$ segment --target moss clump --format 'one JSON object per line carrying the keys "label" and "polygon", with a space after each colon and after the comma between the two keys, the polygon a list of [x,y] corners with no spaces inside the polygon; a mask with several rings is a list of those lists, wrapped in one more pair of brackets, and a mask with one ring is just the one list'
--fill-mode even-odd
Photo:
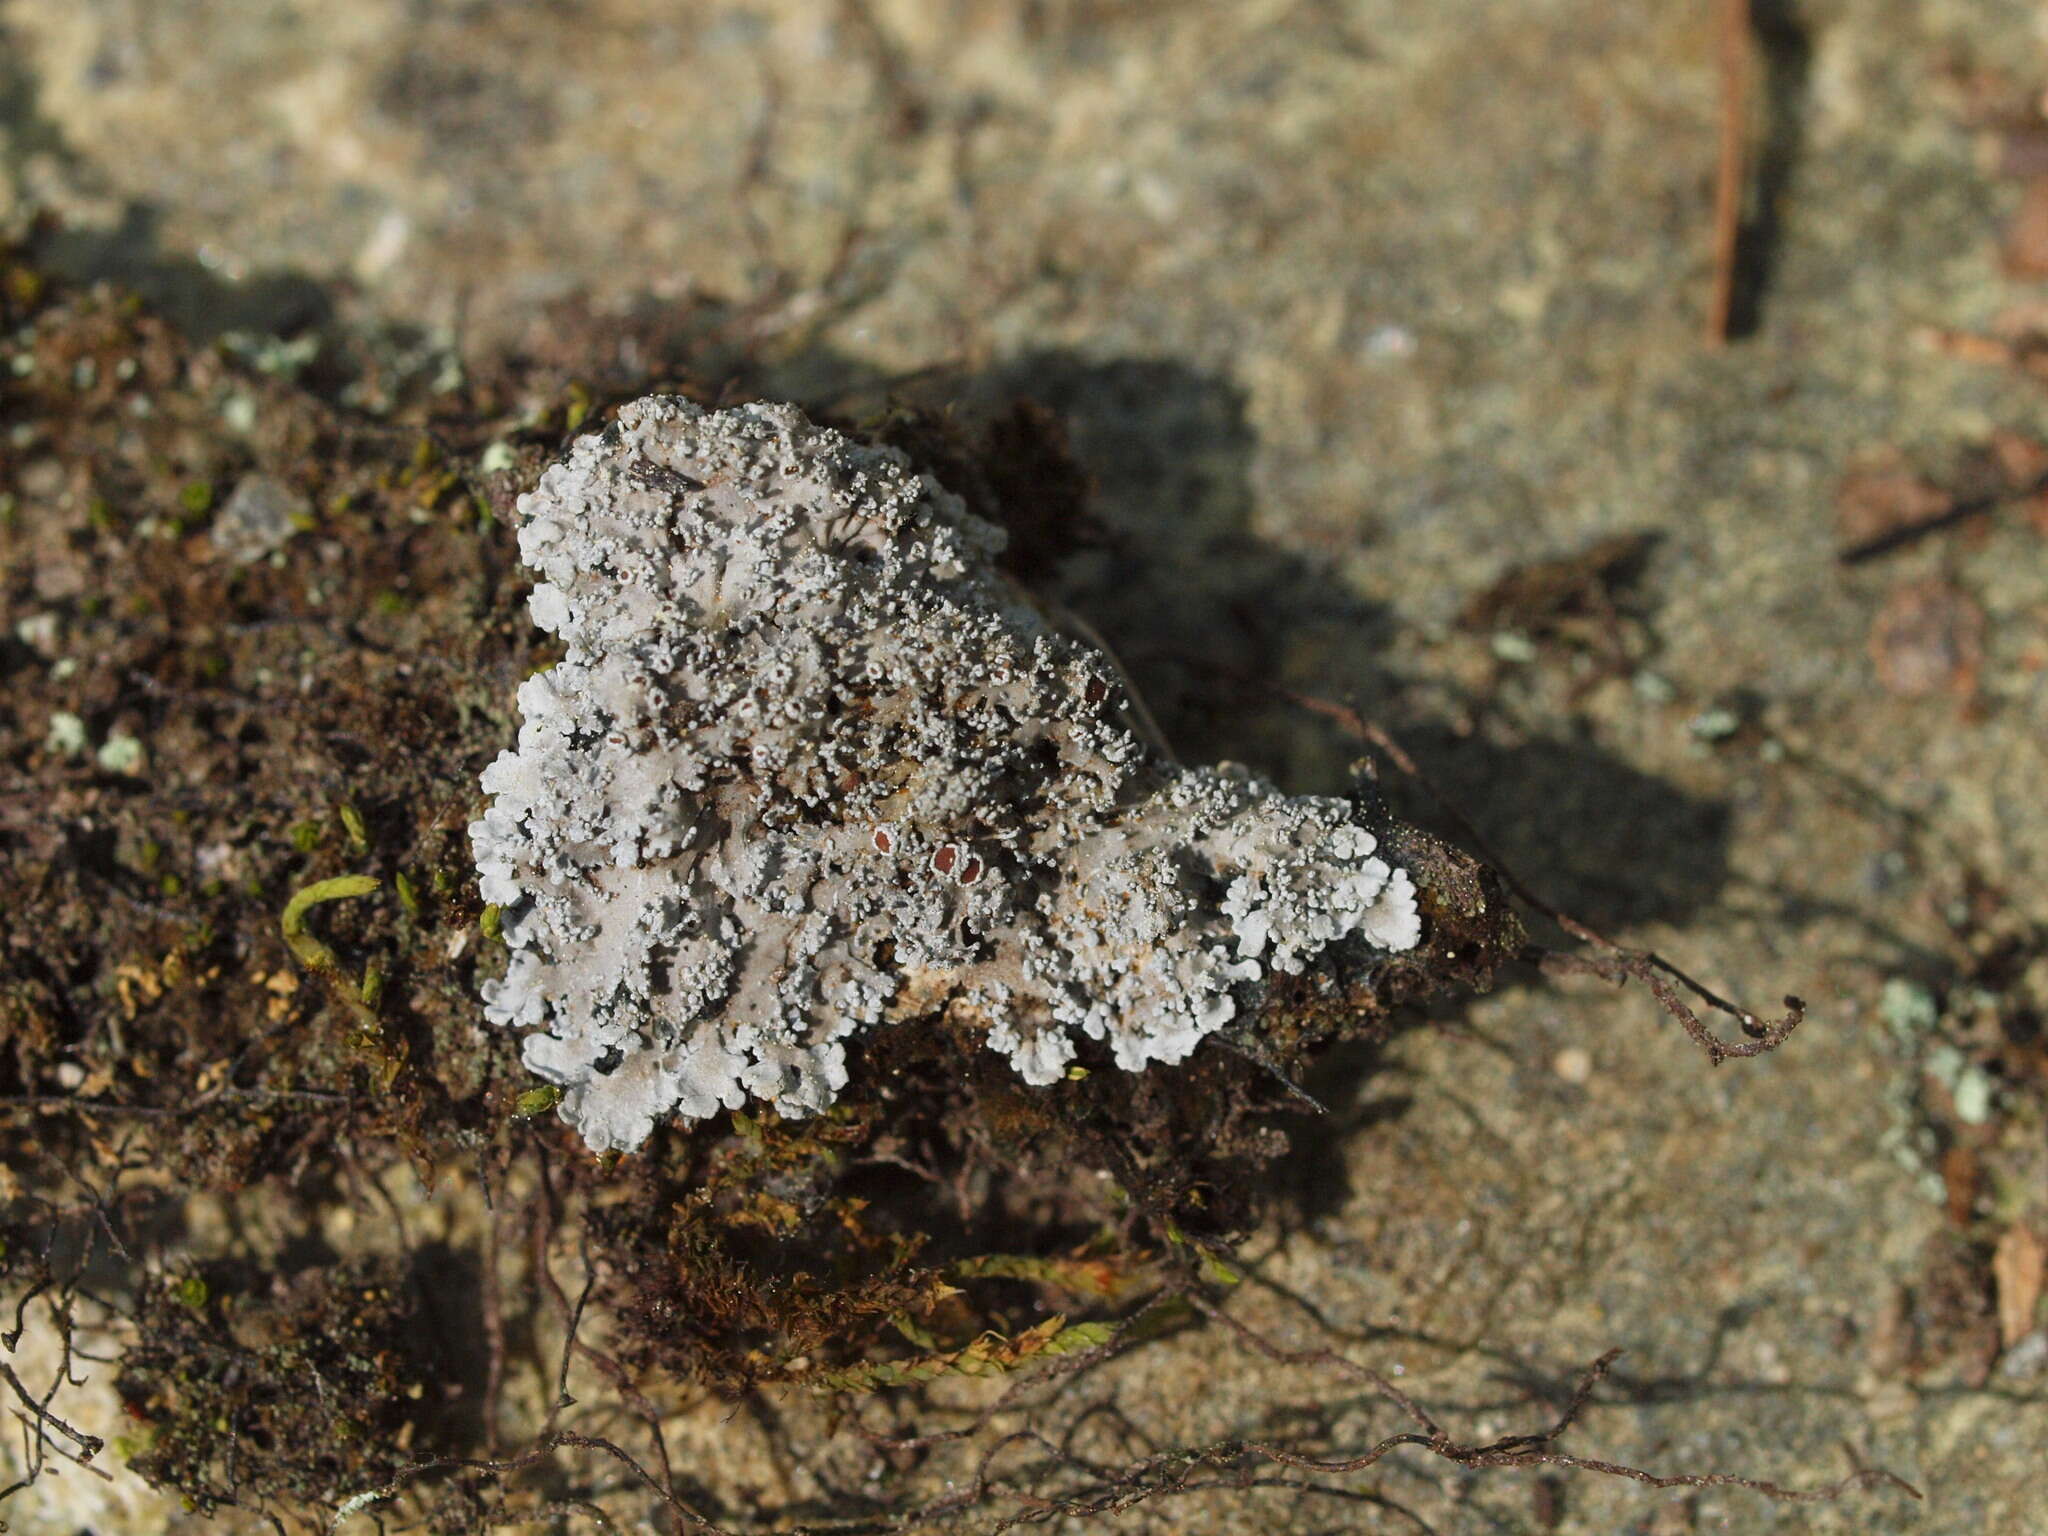
{"label": "moss clump", "polygon": [[271,1281],[221,1265],[142,1292],[134,1315],[139,1341],[122,1359],[117,1388],[129,1413],[143,1428],[129,1466],[152,1483],[176,1489],[205,1514],[227,1504],[286,1511],[333,1506],[359,1488],[376,1485],[443,1441],[451,1387],[460,1383],[429,1322],[414,1282],[389,1261],[356,1260]]}

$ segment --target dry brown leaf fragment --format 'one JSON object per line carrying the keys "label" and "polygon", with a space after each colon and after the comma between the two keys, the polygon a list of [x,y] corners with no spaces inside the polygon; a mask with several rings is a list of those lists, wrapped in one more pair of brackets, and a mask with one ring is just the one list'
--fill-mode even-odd
{"label": "dry brown leaf fragment", "polygon": [[1617,596],[1638,577],[1655,540],[1640,532],[1604,538],[1571,555],[1527,563],[1513,568],[1466,603],[1460,614],[1461,625],[1481,632],[1513,629],[1537,638],[1582,638],[1590,626],[1611,626],[1617,613]]}
{"label": "dry brown leaf fragment", "polygon": [[1975,1149],[1963,1144],[1955,1144],[1946,1149],[1940,1158],[1940,1172],[1944,1188],[1949,1219],[1960,1227],[1968,1225],[1973,1216],[1984,1178],[1981,1160]]}
{"label": "dry brown leaf fragment", "polygon": [[1970,364],[2011,369],[2038,380],[2048,379],[2048,304],[2035,297],[2009,305],[1997,313],[1981,333],[1933,326],[1921,327],[1914,334],[1920,343],[1936,353]]}
{"label": "dry brown leaf fragment", "polygon": [[1844,544],[1858,545],[1900,528],[1927,522],[1946,514],[1954,507],[1954,496],[1911,470],[1895,451],[1889,450],[1846,472],[1836,492],[1837,527]]}
{"label": "dry brown leaf fragment", "polygon": [[2032,485],[2048,473],[2048,445],[2032,435],[2001,428],[1993,431],[1988,441],[1989,459],[2007,489],[2018,490]]}
{"label": "dry brown leaf fragment", "polygon": [[2027,183],[2019,208],[2007,227],[2002,252],[2003,269],[2011,278],[2036,279],[2048,277],[2048,177],[2038,176]]}
{"label": "dry brown leaf fragment", "polygon": [[2033,435],[2002,428],[1993,432],[1988,443],[1988,458],[2006,493],[2024,498],[2020,504],[2035,531],[2048,537],[2048,444]]}
{"label": "dry brown leaf fragment", "polygon": [[1982,660],[1986,621],[1981,607],[1955,584],[1939,578],[1907,582],[1895,587],[1874,619],[1867,643],[1881,683],[1892,693],[1905,697],[1922,697],[1946,692],[1965,696],[1974,693]]}
{"label": "dry brown leaf fragment", "polygon": [[1999,136],[1995,144],[1995,169],[1999,177],[2016,180],[2034,180],[2048,175],[2048,125],[2037,120],[2010,127]]}
{"label": "dry brown leaf fragment", "polygon": [[1992,367],[2014,367],[2018,362],[2015,343],[2000,337],[1944,327],[1925,326],[1916,329],[1913,334],[1918,344],[1935,353],[1974,365]]}
{"label": "dry brown leaf fragment", "polygon": [[2001,1345],[2008,1350],[2033,1331],[2036,1309],[2048,1277],[2048,1247],[2031,1229],[2021,1224],[2008,1227],[1997,1243],[1991,1263],[1996,1289]]}

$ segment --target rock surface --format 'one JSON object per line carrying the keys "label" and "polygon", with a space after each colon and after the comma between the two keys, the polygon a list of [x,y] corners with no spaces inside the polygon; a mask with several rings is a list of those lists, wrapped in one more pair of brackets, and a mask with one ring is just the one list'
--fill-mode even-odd
{"label": "rock surface", "polygon": [[[1245,670],[1306,692],[1362,694],[1506,852],[1566,905],[1727,985],[1808,996],[1814,1017],[1787,1051],[1712,1073],[1632,995],[1511,987],[1464,1015],[1473,1038],[1417,1037],[1373,1085],[1317,1084],[1349,1133],[1315,1148],[1315,1200],[1264,1276],[1316,1300],[1364,1356],[1446,1417],[1509,1431],[1547,1418],[1578,1364],[1617,1343],[1630,1351],[1570,1443],[1590,1454],[1817,1482],[1840,1471],[1843,1443],[1929,1489],[1930,1501],[1778,1507],[1731,1488],[1681,1496],[1576,1477],[1541,1522],[1527,1481],[1392,1462],[1382,1487],[1440,1530],[2022,1531],[2037,1518],[2047,1421],[2034,1347],[1987,1377],[1941,1349],[1922,1274],[1948,1214],[1920,1054],[1878,1008],[1888,980],[1957,994],[1970,942],[1951,925],[1966,861],[2019,918],[2047,920],[2048,628],[2038,537],[2013,518],[1849,571],[1835,565],[1834,484],[1870,445],[1897,444],[1930,470],[1995,427],[2048,427],[2034,381],[1926,349],[1921,326],[1979,330],[2039,293],[2001,273],[2000,225],[2022,194],[1993,178],[1971,102],[1999,84],[2021,111],[2044,70],[2031,2],[1759,5],[1759,153],[1774,227],[1758,328],[1735,348],[1702,351],[1718,59],[1713,6],[1625,7],[1598,0],[1439,4],[744,3],[685,24],[637,0],[568,8],[11,2],[0,11],[7,203],[65,209],[78,268],[139,274],[245,325],[291,271],[356,287],[362,308],[469,341],[537,332],[542,302],[576,288],[613,303],[698,285],[729,295],[774,364],[753,386],[786,398],[881,397],[884,382],[932,369],[927,389],[983,403],[1026,391],[1066,413],[1121,546],[1083,563],[1063,597],[1104,631],[1188,753],[1250,760],[1292,789],[1335,789],[1352,746],[1226,682]],[[1656,653],[1632,674],[1598,675],[1583,648],[1461,634],[1454,615],[1506,569],[1647,528],[1661,535],[1635,598]],[[1269,1430],[1280,1405],[1348,1392],[1305,1370],[1222,1355],[1201,1335],[1144,1350],[1099,1384],[1153,1444]],[[1985,613],[1977,702],[1885,694],[1867,653],[1871,622],[1900,583],[1958,581]],[[1315,1531],[1350,1516],[1287,1491],[1242,1491],[1131,1512],[1129,1529]],[[2040,1108],[2018,1091],[1971,1144],[2039,1146]],[[2039,1166],[1967,1214],[1990,1223],[2038,1203]],[[1281,1293],[1243,1287],[1245,1315],[1279,1330],[1306,1325]],[[724,1421],[691,1446],[704,1467],[734,1455]],[[1336,1426],[1367,1442],[1391,1421],[1359,1405]]]}

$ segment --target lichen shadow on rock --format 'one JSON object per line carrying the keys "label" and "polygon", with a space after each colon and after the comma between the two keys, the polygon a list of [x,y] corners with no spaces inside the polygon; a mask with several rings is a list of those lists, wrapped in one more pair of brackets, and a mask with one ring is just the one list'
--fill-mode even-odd
{"label": "lichen shadow on rock", "polygon": [[[1516,870],[1535,876],[1544,896],[1598,927],[1681,921],[1713,900],[1726,882],[1729,809],[1644,772],[1592,739],[1557,731],[1509,741],[1463,732],[1410,701],[1385,662],[1404,616],[1357,594],[1335,571],[1256,532],[1253,468],[1259,446],[1242,390],[1229,380],[1166,358],[1095,360],[1063,350],[1012,357],[978,374],[919,385],[910,394],[956,404],[968,416],[993,417],[1023,399],[1049,410],[1065,428],[1074,461],[1087,474],[1096,534],[1048,583],[1106,638],[1188,761],[1242,760],[1296,792],[1340,789],[1361,745],[1305,715],[1284,696],[1288,690],[1343,700],[1390,725],[1434,781]],[[1386,787],[1404,814],[1456,841],[1457,832],[1418,794],[1387,772]]]}
{"label": "lichen shadow on rock", "polygon": [[977,375],[936,386],[971,413],[991,414],[1022,398],[1044,407],[1065,425],[1074,460],[1088,475],[1100,536],[1066,563],[1049,584],[1056,595],[1101,631],[1159,717],[1176,751],[1189,761],[1243,760],[1295,790],[1331,791],[1343,787],[1343,759],[1321,746],[1277,697],[1258,695],[1259,685],[1303,682],[1304,657],[1338,689],[1377,700],[1388,688],[1378,662],[1399,617],[1361,598],[1328,571],[1256,532],[1253,468],[1259,444],[1239,385],[1169,358],[1092,359],[1064,350],[1013,357]]}
{"label": "lichen shadow on rock", "polygon": [[[1712,904],[1727,882],[1731,811],[1725,802],[1697,795],[1634,767],[1595,743],[1568,735],[1537,736],[1501,744],[1482,735],[1459,736],[1427,725],[1406,730],[1402,739],[1417,761],[1509,866],[1537,882],[1545,898],[1591,926],[1611,933],[1644,923],[1677,923]],[[1426,824],[1438,824],[1438,818],[1419,806],[1414,814]]]}

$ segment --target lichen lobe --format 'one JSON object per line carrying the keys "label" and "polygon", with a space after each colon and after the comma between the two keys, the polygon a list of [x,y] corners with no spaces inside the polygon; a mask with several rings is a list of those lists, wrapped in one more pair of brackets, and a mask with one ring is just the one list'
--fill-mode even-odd
{"label": "lichen lobe", "polygon": [[524,1031],[527,1065],[565,1090],[560,1110],[596,1149],[637,1147],[658,1120],[762,1101],[789,1115],[820,1111],[847,1085],[846,1042],[863,1030],[948,1010],[977,1022],[1028,1083],[1057,1081],[1088,1036],[1128,1070],[1177,1061],[1250,1006],[1270,972],[1297,975],[1340,940],[1404,951],[1421,938],[1415,888],[1339,799],[1285,796],[1241,768],[1178,768],[1142,742],[1110,659],[1057,631],[993,566],[1004,536],[889,449],[863,445],[776,404],[709,412],[668,396],[630,404],[607,431],[581,438],[519,503],[521,557],[537,575],[530,613],[566,644],[564,660],[520,687],[520,740],[482,775],[493,804],[470,829],[484,900],[502,906],[510,964],[483,992],[489,1021]]}

